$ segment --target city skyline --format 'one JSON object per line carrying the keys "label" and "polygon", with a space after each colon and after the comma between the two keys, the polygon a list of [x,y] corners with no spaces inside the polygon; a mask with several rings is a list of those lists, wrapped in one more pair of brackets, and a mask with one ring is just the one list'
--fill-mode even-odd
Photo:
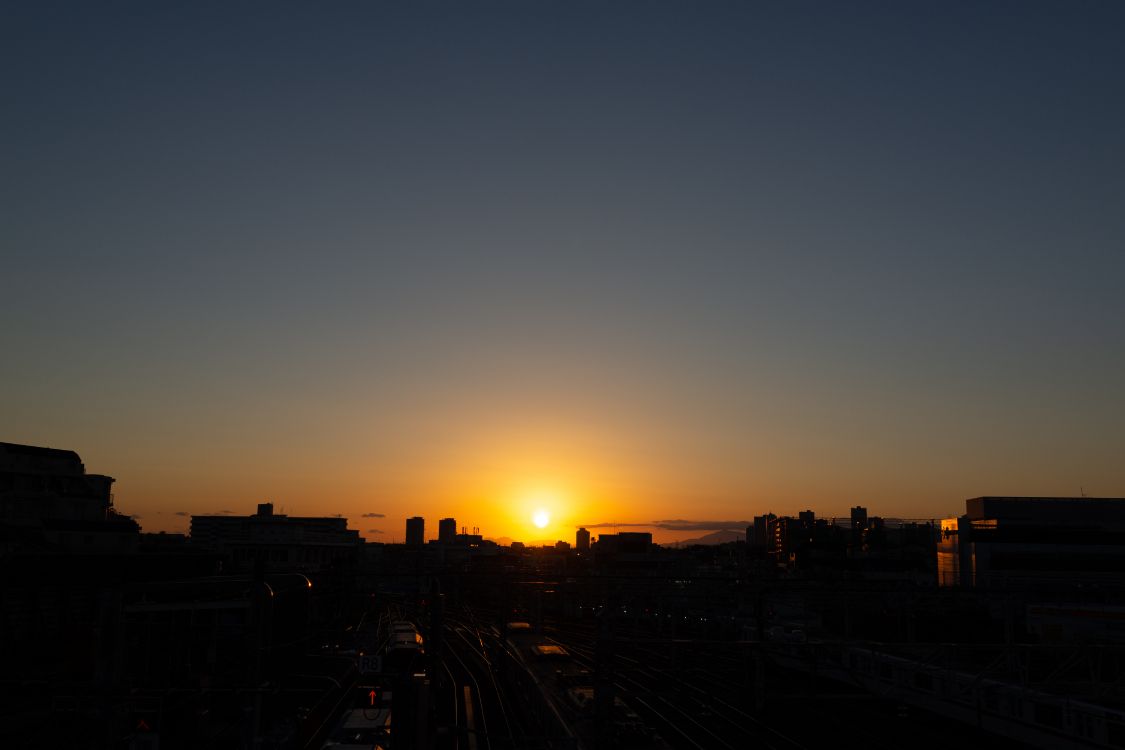
{"label": "city skyline", "polygon": [[[591,541],[605,534],[644,532],[656,544],[715,544],[748,539],[760,522],[770,525],[777,519],[799,521],[802,525],[825,524],[846,529],[867,526],[869,517],[881,527],[918,524],[935,529],[939,517],[919,518],[886,517],[862,505],[850,507],[845,513],[826,512],[806,504],[803,510],[774,513],[772,509],[749,520],[706,520],[678,518],[641,522],[619,521],[576,524],[570,528],[560,521],[554,510],[566,507],[565,499],[541,493],[530,497],[532,533],[515,538],[491,534],[472,524],[461,523],[454,517],[440,517],[436,529],[431,520],[428,533],[424,515],[398,519],[372,511],[354,519],[322,507],[312,516],[267,501],[256,504],[253,514],[229,509],[197,513],[182,511],[173,515],[188,528],[172,528],[194,538],[196,522],[202,521],[211,526],[257,517],[296,522],[314,522],[321,528],[335,528],[371,542],[398,544],[417,547],[427,543],[458,544],[481,539],[503,545],[517,542],[531,546],[553,546],[556,542],[569,544],[568,534],[579,542],[576,547],[588,546]],[[169,529],[143,527],[141,515],[114,503],[114,477],[89,471],[76,451],[45,446],[32,446],[0,441],[0,452],[11,454],[17,468],[23,460],[31,473],[62,470],[63,475],[84,474],[104,493],[105,511],[112,522],[131,520],[138,531],[163,534]],[[385,529],[397,521],[404,530],[401,538]],[[1059,498],[1023,496],[1019,500],[1055,500]],[[1081,494],[1081,498],[1097,501],[1108,500]],[[335,523],[336,519],[344,521],[342,527]],[[362,529],[373,524],[382,527]]]}
{"label": "city skyline", "polygon": [[[112,478],[89,471],[77,451],[0,442],[0,495],[4,564],[13,589],[4,599],[6,663],[5,745],[35,746],[49,714],[52,737],[80,746],[310,750],[349,747],[441,750],[634,747],[661,750],[768,745],[799,750],[833,744],[845,723],[863,727],[863,744],[873,750],[950,745],[1055,748],[1062,740],[1109,747],[1125,722],[1120,686],[1122,562],[1125,557],[1125,498],[986,496],[966,499],[963,513],[939,522],[898,522],[852,506],[847,523],[832,523],[807,509],[794,516],[760,516],[729,545],[655,545],[650,532],[577,529],[574,544],[500,545],[457,530],[457,518],[441,518],[437,543],[427,543],[423,516],[408,518],[404,544],[365,544],[343,517],[291,517],[262,502],[251,515],[192,515],[190,536],[142,533],[136,522],[113,511]],[[532,520],[541,530],[550,524],[544,508]],[[676,528],[700,523],[677,518],[662,523]]]}
{"label": "city skyline", "polygon": [[1125,2],[1037,0],[968,2],[652,0],[186,3],[14,0],[0,28],[0,537],[6,587],[0,599],[0,746],[111,750],[737,750],[1125,747]]}
{"label": "city skyline", "polygon": [[[738,520],[811,508],[838,515],[857,503],[890,517],[942,518],[976,495],[1124,496],[1125,268],[1125,98],[1125,8],[1111,4],[765,6],[642,4],[403,8],[381,5],[147,8],[32,5],[13,8],[3,55],[10,113],[0,124],[3,196],[0,352],[0,440],[78,450],[91,470],[116,477],[116,504],[150,530],[185,531],[190,513],[250,513],[260,501],[307,516],[341,513],[368,538],[399,537],[407,516],[454,517],[495,537],[539,538],[532,514],[549,512],[548,536],[594,524]],[[670,542],[699,532],[657,528]]]}

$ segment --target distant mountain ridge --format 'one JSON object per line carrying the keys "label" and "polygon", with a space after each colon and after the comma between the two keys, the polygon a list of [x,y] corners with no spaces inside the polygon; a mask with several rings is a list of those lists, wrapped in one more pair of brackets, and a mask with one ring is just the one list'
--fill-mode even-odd
{"label": "distant mountain ridge", "polygon": [[[527,547],[531,547],[554,546],[558,540],[546,539],[539,539],[525,542],[521,542]],[[486,539],[492,541],[501,546],[510,546],[512,543],[521,541],[505,536]]]}
{"label": "distant mountain ridge", "polygon": [[[697,537],[675,542],[661,543],[665,547],[679,547],[697,545],[712,545],[728,543],[734,541],[745,540],[745,532],[733,530],[720,530]],[[548,539],[538,539],[524,542],[527,547],[555,546],[556,541]],[[502,546],[509,546],[514,540],[509,537],[503,536],[488,539]],[[569,542],[573,547],[573,542]]]}
{"label": "distant mountain ridge", "polygon": [[708,545],[722,544],[745,539],[745,532],[729,530],[721,530],[706,534],[700,537],[683,540],[674,543],[663,545],[666,546],[677,546]]}

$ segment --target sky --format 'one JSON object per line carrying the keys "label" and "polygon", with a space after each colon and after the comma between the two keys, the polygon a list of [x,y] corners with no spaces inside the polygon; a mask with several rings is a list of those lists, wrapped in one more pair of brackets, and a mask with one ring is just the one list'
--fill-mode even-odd
{"label": "sky", "polygon": [[[764,512],[844,515],[858,503],[875,515],[926,518],[960,514],[966,498],[989,494],[1125,496],[1125,4],[1106,2],[760,3],[546,2],[509,3],[6,3],[0,24],[0,316],[0,440],[77,450],[90,472],[116,476],[115,504],[150,530],[185,531],[190,513],[249,513],[263,500],[292,515],[343,515],[371,541],[402,541],[406,516],[424,515],[431,538],[442,516],[496,538],[571,539],[577,524],[650,524],[659,542],[730,528]],[[539,508],[551,514],[545,530],[530,523]]]}

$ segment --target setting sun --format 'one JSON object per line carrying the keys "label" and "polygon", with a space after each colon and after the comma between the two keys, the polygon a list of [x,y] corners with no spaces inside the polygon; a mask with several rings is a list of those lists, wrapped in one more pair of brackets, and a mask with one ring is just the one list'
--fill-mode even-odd
{"label": "setting sun", "polygon": [[569,491],[560,490],[561,482],[544,480],[523,484],[512,489],[512,520],[518,522],[521,527],[517,533],[523,535],[530,534],[533,540],[540,540],[546,536],[542,532],[555,533],[559,527],[568,525],[574,512],[573,503]]}

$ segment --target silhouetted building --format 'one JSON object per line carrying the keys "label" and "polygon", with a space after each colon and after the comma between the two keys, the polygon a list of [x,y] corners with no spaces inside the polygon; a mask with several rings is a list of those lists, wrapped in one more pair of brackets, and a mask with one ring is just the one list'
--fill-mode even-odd
{"label": "silhouetted building", "polygon": [[773,534],[773,525],[776,520],[776,516],[773,513],[754,517],[752,526],[748,528],[748,543],[752,548],[760,550],[768,550],[772,548]]}
{"label": "silhouetted building", "polygon": [[408,546],[421,547],[424,543],[424,517],[411,517],[406,520],[406,543]]}
{"label": "silhouetted building", "polygon": [[807,510],[799,512],[798,517],[799,521],[804,525],[811,528],[815,523],[815,512],[811,510]]}
{"label": "silhouetted building", "polygon": [[939,585],[981,587],[1032,587],[1052,584],[1069,586],[1119,583],[1125,564],[1125,498],[978,497],[966,501],[966,514],[958,518],[943,519],[936,553]]}
{"label": "silhouetted building", "polygon": [[598,553],[610,553],[643,554],[650,551],[652,544],[652,534],[647,532],[621,532],[614,534],[602,534],[598,539],[596,545]]}
{"label": "silhouetted building", "polygon": [[801,535],[799,531],[801,525],[798,520],[788,516],[776,518],[771,524],[772,536],[772,544],[771,551],[776,557],[778,563],[787,564],[795,560],[795,543],[800,541]]}
{"label": "silhouetted building", "polygon": [[484,542],[482,535],[478,533],[470,534],[462,533],[454,535],[453,543],[462,546],[477,547],[481,546]]}
{"label": "silhouetted building", "polygon": [[194,547],[216,551],[228,558],[234,569],[251,569],[259,559],[269,570],[316,570],[340,562],[355,562],[363,541],[357,530],[348,530],[346,518],[294,517],[274,513],[272,503],[258,504],[257,514],[249,516],[217,516],[195,515],[191,516],[191,542]]}
{"label": "silhouetted building", "polygon": [[457,535],[456,522],[454,518],[445,518],[439,520],[439,526],[438,541],[443,544],[453,544]]}
{"label": "silhouetted building", "polygon": [[575,547],[578,552],[588,552],[590,548],[590,533],[586,528],[582,527],[576,531],[576,543]]}
{"label": "silhouetted building", "polygon": [[110,476],[87,474],[80,458],[74,451],[0,442],[0,551],[5,553],[24,552],[62,552],[87,554],[128,553],[137,550],[140,528],[134,520],[115,512],[111,490],[114,479]]}
{"label": "silhouetted building", "polygon": [[140,550],[144,552],[166,552],[170,551],[189,552],[190,539],[186,534],[162,532],[155,533],[140,533]]}
{"label": "silhouetted building", "polygon": [[[215,737],[230,731],[232,722],[245,737],[285,727],[308,733],[324,719],[321,713],[294,720],[293,694],[304,696],[304,700],[333,703],[339,700],[355,668],[339,657],[307,653],[317,589],[299,573],[268,573],[262,576],[200,578],[178,581],[154,581],[126,586],[119,596],[119,616],[114,631],[118,650],[110,662],[112,673],[121,683],[137,689],[127,703],[133,715],[112,717],[120,724],[119,735],[133,734],[134,741],[119,746],[137,748],[159,747],[211,747]],[[138,713],[143,717],[152,733],[147,742],[137,742]],[[261,690],[255,699],[247,700],[246,685],[275,684],[281,689]],[[203,711],[188,697],[206,690],[208,710]]]}
{"label": "silhouetted building", "polygon": [[885,519],[879,516],[871,516],[868,521],[868,526],[865,537],[865,545],[869,550],[877,553],[883,550],[886,544],[886,528]]}
{"label": "silhouetted building", "polygon": [[862,547],[865,541],[868,527],[868,522],[867,509],[862,506],[856,506],[851,509],[850,515],[851,527],[851,543],[853,547]]}

